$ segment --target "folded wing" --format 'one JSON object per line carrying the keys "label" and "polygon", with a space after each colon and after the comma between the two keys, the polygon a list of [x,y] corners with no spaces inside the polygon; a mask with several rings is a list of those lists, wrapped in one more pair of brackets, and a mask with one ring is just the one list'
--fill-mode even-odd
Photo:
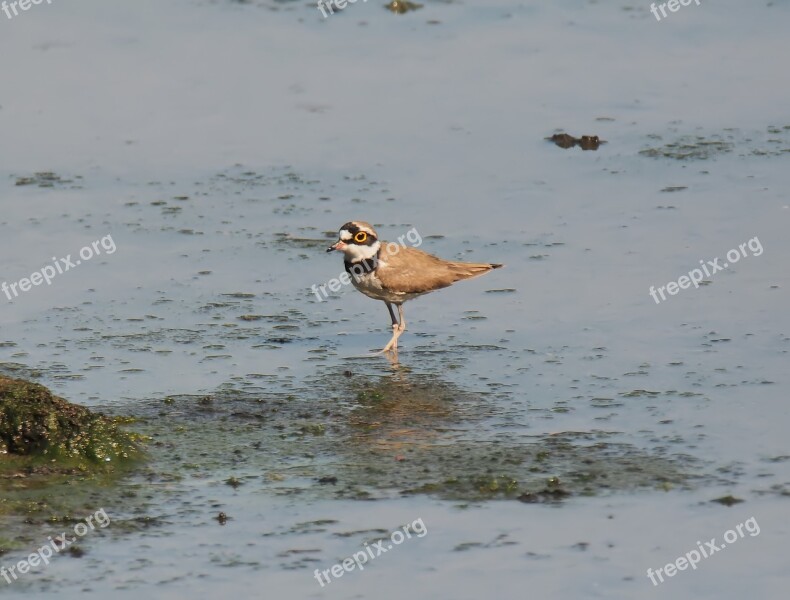
{"label": "folded wing", "polygon": [[385,289],[408,293],[425,293],[449,286],[458,281],[479,276],[503,265],[500,264],[455,262],[444,260],[412,247],[399,246],[397,252],[388,250],[389,245],[383,241],[376,273]]}

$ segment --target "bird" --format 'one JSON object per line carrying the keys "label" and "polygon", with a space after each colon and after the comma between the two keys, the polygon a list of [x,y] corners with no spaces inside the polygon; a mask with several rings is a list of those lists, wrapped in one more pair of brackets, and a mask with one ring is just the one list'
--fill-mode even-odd
{"label": "bird", "polygon": [[[385,303],[392,321],[392,337],[380,353],[397,352],[399,338],[407,328],[402,303],[420,296],[449,286],[459,281],[477,277],[504,265],[493,263],[470,263],[444,260],[416,248],[403,245],[403,236],[398,237],[399,243],[382,241],[371,224],[363,221],[349,221],[340,228],[338,241],[328,248],[326,252],[338,251],[343,252],[345,269],[354,287],[367,296]],[[392,305],[397,306],[398,314],[397,319]]]}

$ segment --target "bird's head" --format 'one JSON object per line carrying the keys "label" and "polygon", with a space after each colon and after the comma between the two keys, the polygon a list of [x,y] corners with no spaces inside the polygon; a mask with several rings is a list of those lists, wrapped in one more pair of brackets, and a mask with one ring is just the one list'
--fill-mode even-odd
{"label": "bird's head", "polygon": [[355,263],[364,260],[370,259],[376,256],[380,248],[380,243],[375,229],[368,223],[361,221],[352,221],[345,224],[340,228],[338,241],[327,249],[327,253],[335,250],[344,252],[346,262]]}

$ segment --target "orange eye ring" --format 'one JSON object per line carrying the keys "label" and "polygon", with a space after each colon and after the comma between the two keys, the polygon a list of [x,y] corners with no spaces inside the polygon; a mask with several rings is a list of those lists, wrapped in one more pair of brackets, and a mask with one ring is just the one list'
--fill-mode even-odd
{"label": "orange eye ring", "polygon": [[355,242],[360,244],[366,242],[368,235],[366,232],[359,231],[361,232],[356,233],[353,238]]}

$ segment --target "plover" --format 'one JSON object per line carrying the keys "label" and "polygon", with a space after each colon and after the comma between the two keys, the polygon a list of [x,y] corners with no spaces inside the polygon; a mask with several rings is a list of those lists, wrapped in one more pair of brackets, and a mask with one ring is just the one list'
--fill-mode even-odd
{"label": "plover", "polygon": [[[385,302],[391,317],[393,336],[381,352],[397,351],[399,337],[406,329],[402,303],[417,297],[451,285],[458,281],[477,277],[504,265],[500,264],[447,261],[415,248],[379,240],[377,232],[369,223],[361,221],[350,221],[340,228],[338,241],[328,248],[327,252],[338,250],[344,252],[344,265],[354,286],[366,296]],[[399,319],[393,310],[393,305],[397,306]]]}

